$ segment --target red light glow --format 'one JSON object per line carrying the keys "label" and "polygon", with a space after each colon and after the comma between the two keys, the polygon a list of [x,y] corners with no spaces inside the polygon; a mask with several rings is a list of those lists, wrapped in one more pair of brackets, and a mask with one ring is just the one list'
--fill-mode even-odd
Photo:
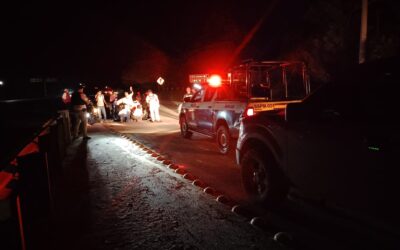
{"label": "red light glow", "polygon": [[222,80],[220,76],[218,75],[212,75],[208,78],[207,82],[208,80],[209,85],[213,87],[217,87],[221,86]]}

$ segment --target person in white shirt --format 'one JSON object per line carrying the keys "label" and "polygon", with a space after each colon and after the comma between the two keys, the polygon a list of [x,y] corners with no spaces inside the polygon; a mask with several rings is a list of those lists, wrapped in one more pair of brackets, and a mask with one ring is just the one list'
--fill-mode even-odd
{"label": "person in white shirt", "polygon": [[97,105],[97,107],[99,111],[99,117],[100,121],[103,117],[104,122],[107,118],[105,107],[106,102],[105,99],[104,95],[103,95],[101,90],[99,90],[96,95],[95,97]]}
{"label": "person in white shirt", "polygon": [[131,93],[125,92],[125,97],[120,99],[117,101],[117,105],[124,104],[124,108],[123,109],[119,111],[118,115],[120,116],[121,122],[128,121],[128,120],[130,116],[131,110],[135,105],[135,104],[133,101],[132,97],[134,93],[131,87]]}
{"label": "person in white shirt", "polygon": [[152,122],[156,121],[158,122],[162,121],[160,119],[159,109],[160,105],[159,100],[157,94],[155,94],[151,91],[153,90],[148,90],[148,94],[146,98],[146,102],[148,103],[150,111],[150,121]]}
{"label": "person in white shirt", "polygon": [[132,113],[131,118],[137,122],[138,122],[138,120],[142,117],[143,113],[143,111],[140,103],[138,99],[140,99],[136,97],[136,100],[134,101],[133,102],[134,105],[132,109],[131,110]]}

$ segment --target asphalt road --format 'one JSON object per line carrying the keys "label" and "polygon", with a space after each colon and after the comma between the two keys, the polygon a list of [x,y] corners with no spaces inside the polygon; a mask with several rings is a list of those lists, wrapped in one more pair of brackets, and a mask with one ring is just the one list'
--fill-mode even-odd
{"label": "asphalt road", "polygon": [[[339,217],[335,214],[327,213],[317,204],[311,205],[292,197],[286,201],[281,210],[272,212],[259,205],[250,203],[243,189],[241,180],[240,171],[235,161],[235,155],[233,151],[226,155],[222,155],[218,152],[215,141],[208,137],[195,133],[191,139],[182,138],[180,134],[177,109],[178,103],[174,102],[164,102],[160,110],[162,122],[158,123],[152,123],[148,121],[143,121],[124,123],[103,123],[104,126],[139,142],[158,153],[206,184],[233,202],[250,211],[249,217],[258,217],[268,222],[270,231],[274,232],[283,231],[289,232],[296,240],[299,245],[297,248],[310,249],[353,249],[358,247],[362,249],[381,247],[388,249],[393,246],[392,242],[386,245],[393,238],[376,234],[367,227]],[[377,237],[369,242],[370,237]]]}
{"label": "asphalt road", "polygon": [[136,122],[122,123],[104,123],[104,125],[119,132],[139,141],[148,147],[156,151],[173,162],[186,170],[226,196],[238,202],[242,202],[246,201],[246,196],[241,183],[240,170],[235,162],[235,155],[233,151],[227,155],[222,155],[218,152],[215,141],[210,138],[199,134],[194,134],[191,139],[185,139],[180,136],[180,130],[176,110],[170,106],[174,103],[169,103],[170,108],[163,106],[160,111],[162,120],[160,123],[154,123],[144,120]]}
{"label": "asphalt road", "polygon": [[[41,249],[272,249],[289,249],[274,241],[272,234],[251,225],[246,218],[230,211],[229,207],[214,198],[168,167],[143,149],[143,145],[139,145],[123,137],[118,133],[113,133],[106,128],[114,124],[96,124],[89,127],[90,140],[75,139],[68,150],[67,156],[63,163],[63,176],[56,200],[57,228],[51,232],[37,233],[36,244]],[[161,124],[152,124],[154,129]],[[47,246],[43,246],[43,241],[47,241]],[[50,242],[47,235],[51,235]]]}

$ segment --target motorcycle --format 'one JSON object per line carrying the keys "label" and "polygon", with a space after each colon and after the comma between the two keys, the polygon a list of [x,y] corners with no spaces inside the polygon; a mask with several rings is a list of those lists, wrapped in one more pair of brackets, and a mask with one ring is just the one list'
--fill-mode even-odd
{"label": "motorcycle", "polygon": [[88,124],[92,125],[96,123],[100,122],[99,111],[100,110],[91,103],[87,105],[87,111],[86,115],[88,120]]}

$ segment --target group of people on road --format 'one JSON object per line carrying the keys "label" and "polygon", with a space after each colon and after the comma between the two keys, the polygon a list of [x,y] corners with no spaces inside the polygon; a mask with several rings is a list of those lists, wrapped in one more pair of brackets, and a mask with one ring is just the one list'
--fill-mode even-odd
{"label": "group of people on road", "polygon": [[126,122],[131,118],[132,120],[137,121],[140,119],[144,120],[148,120],[151,122],[159,122],[161,121],[159,113],[160,103],[157,94],[153,93],[152,90],[148,90],[145,95],[143,99],[139,91],[134,95],[134,90],[130,86],[130,92],[125,92],[124,97],[116,101],[116,106],[119,107],[118,115],[121,122]]}
{"label": "group of people on road", "polygon": [[[107,117],[106,107],[111,108],[109,113],[114,121],[127,122],[131,119],[136,122],[141,119],[144,120],[148,120],[151,122],[161,122],[159,111],[160,103],[158,96],[150,90],[147,91],[143,97],[143,99],[139,91],[134,96],[132,85],[128,91],[124,92],[124,97],[119,99],[118,98],[118,92],[113,92],[110,96],[108,103],[105,97],[101,90],[98,91],[95,96],[95,102],[98,109],[98,115],[101,122],[106,121]],[[87,135],[87,129],[88,117],[87,113],[88,105],[94,106],[93,105],[89,98],[84,94],[84,85],[79,85],[76,91],[71,95],[68,89],[65,89],[62,95],[62,98],[64,109],[69,109],[73,119],[73,139],[77,138],[80,127],[82,124],[82,129],[83,139],[87,140],[91,138]]]}
{"label": "group of people on road", "polygon": [[124,97],[116,101],[116,103],[118,111],[118,115],[120,119],[121,122],[127,122],[132,116],[132,111],[140,108],[139,104],[140,105],[137,100],[133,100],[133,97],[134,93],[132,87],[130,87],[130,92],[124,92]]}

